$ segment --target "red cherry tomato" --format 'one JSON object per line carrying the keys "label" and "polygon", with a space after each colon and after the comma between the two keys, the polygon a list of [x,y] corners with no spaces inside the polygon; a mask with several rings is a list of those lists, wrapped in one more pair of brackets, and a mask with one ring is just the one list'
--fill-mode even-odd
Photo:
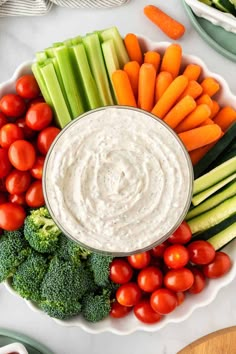
{"label": "red cherry tomato", "polygon": [[139,287],[144,291],[148,292],[152,292],[156,290],[162,286],[163,276],[161,270],[153,266],[149,266],[149,267],[143,269],[139,272],[137,280]]}
{"label": "red cherry tomato", "polygon": [[19,118],[16,122],[17,125],[22,129],[24,137],[25,137],[25,139],[29,140],[35,137],[37,133],[37,132],[31,129],[26,125],[25,118]]}
{"label": "red cherry tomato", "polygon": [[17,204],[22,206],[26,206],[25,195],[24,193],[20,194],[9,194],[8,201],[9,199],[9,202]]}
{"label": "red cherry tomato", "polygon": [[164,285],[169,289],[176,292],[182,291],[186,291],[187,290],[193,285],[194,279],[193,273],[190,270],[186,268],[181,268],[179,269],[173,269],[167,272],[164,277]]}
{"label": "red cherry tomato", "polygon": [[[7,192],[5,183],[6,177],[4,178],[0,178],[0,192]],[[1,160],[1,148],[0,150],[0,162]],[[0,164],[0,174],[1,172],[1,167],[2,167]],[[10,166],[10,170],[12,168],[11,164]],[[7,157],[8,159],[8,156]]]}
{"label": "red cherry tomato", "polygon": [[9,231],[17,230],[18,229],[23,225],[26,214],[25,210],[19,205],[11,203],[0,204],[0,228]]}
{"label": "red cherry tomato", "polygon": [[27,205],[35,208],[45,205],[45,201],[44,199],[42,185],[42,181],[40,180],[36,180],[38,181],[33,182],[28,189],[25,196]]}
{"label": "red cherry tomato", "polygon": [[124,317],[130,313],[131,309],[131,307],[123,306],[116,301],[115,301],[111,303],[111,305],[110,316],[114,318],[120,318]]}
{"label": "red cherry tomato", "polygon": [[30,128],[37,131],[40,131],[47,127],[52,121],[53,117],[53,113],[51,107],[46,103],[37,103],[39,104],[35,104],[29,108],[26,114],[26,125]]}
{"label": "red cherry tomato", "polygon": [[201,292],[205,287],[206,283],[206,279],[202,271],[196,267],[192,267],[191,270],[194,276],[194,281],[193,285],[187,290],[192,294],[196,294]]}
{"label": "red cherry tomato", "polygon": [[8,201],[7,194],[8,193],[0,192],[0,204],[3,204],[7,202]]}
{"label": "red cherry tomato", "polygon": [[130,281],[133,275],[133,270],[129,263],[125,260],[121,259],[114,259],[111,264],[110,267],[110,278],[113,282],[118,284],[122,284],[126,283]]}
{"label": "red cherry tomato", "polygon": [[24,137],[22,129],[17,125],[12,123],[8,123],[1,128],[0,133],[0,145],[4,148],[9,148],[9,147],[14,141],[23,139]]}
{"label": "red cherry tomato", "polygon": [[4,96],[3,96],[0,101],[0,110],[7,116],[16,118],[22,116],[25,112],[26,108],[26,104],[23,98],[18,95],[14,94],[8,94]]}
{"label": "red cherry tomato", "polygon": [[168,241],[165,241],[159,245],[156,246],[150,251],[152,256],[155,257],[161,257],[159,258],[163,257],[164,252],[166,248],[170,245]]}
{"label": "red cherry tomato", "polygon": [[183,292],[176,292],[177,300],[177,306],[179,306],[184,302],[185,298],[185,293]]}
{"label": "red cherry tomato", "polygon": [[212,262],[208,264],[203,266],[203,272],[206,277],[214,279],[222,276],[227,273],[230,269],[232,265],[231,259],[230,258],[226,253],[218,251],[219,252],[216,252],[214,260]]}
{"label": "red cherry tomato", "polygon": [[15,168],[21,171],[25,171],[30,170],[33,166],[35,162],[36,156],[35,150],[32,144],[25,140],[18,140],[11,144],[8,151],[8,156],[11,163]]}
{"label": "red cherry tomato", "polygon": [[38,158],[37,156],[34,164],[31,170],[30,171],[31,175],[35,178],[38,179],[42,179],[43,169],[45,158],[44,156],[38,156]]}
{"label": "red cherry tomato", "polygon": [[164,252],[164,261],[167,266],[173,269],[178,269],[183,267],[188,263],[189,259],[189,254],[187,248],[180,244],[175,244],[166,248]]}
{"label": "red cherry tomato", "polygon": [[183,221],[179,227],[177,229],[168,239],[169,242],[173,244],[184,244],[188,243],[191,240],[192,234],[191,230],[189,226],[186,221]]}
{"label": "red cherry tomato", "polygon": [[150,304],[154,311],[158,312],[160,314],[164,315],[169,313],[173,311],[176,307],[178,303],[176,294],[170,290],[165,288],[161,288],[152,293],[150,300]]}
{"label": "red cherry tomato", "polygon": [[55,127],[47,127],[39,133],[37,140],[37,147],[41,154],[46,155],[52,143],[56,137],[60,132],[60,129],[59,129]]}
{"label": "red cherry tomato", "polygon": [[11,194],[20,194],[26,191],[28,188],[31,182],[31,176],[29,172],[28,171],[24,171],[14,170],[7,176],[6,181],[6,187],[7,191]]}
{"label": "red cherry tomato", "polygon": [[132,282],[128,283],[127,283],[120,286],[116,292],[116,299],[121,305],[130,307],[134,306],[140,301],[142,294],[140,289],[136,283]]}
{"label": "red cherry tomato", "polygon": [[0,148],[0,178],[2,178],[8,175],[10,172],[12,168],[12,166],[8,157],[8,151],[6,149]]}
{"label": "red cherry tomato", "polygon": [[31,74],[27,74],[29,75],[24,75],[19,78],[16,82],[16,91],[18,94],[20,96],[27,99],[31,99],[35,98],[40,94],[40,90],[36,80],[34,76]]}
{"label": "red cherry tomato", "polygon": [[148,299],[142,299],[134,308],[134,313],[137,318],[142,322],[147,324],[151,324],[156,323],[160,321],[162,317],[160,314],[153,310]]}
{"label": "red cherry tomato", "polygon": [[132,267],[136,269],[140,269],[144,268],[149,265],[151,258],[150,253],[148,252],[142,252],[144,253],[140,253],[132,255],[127,257],[128,261]]}
{"label": "red cherry tomato", "polygon": [[213,261],[213,260],[215,256],[215,250],[212,245],[208,242],[203,240],[198,240],[190,243],[187,247],[188,251],[189,251],[190,261],[195,264],[202,265],[208,264]]}
{"label": "red cherry tomato", "polygon": [[6,123],[7,125],[7,121],[8,122],[6,117],[5,116],[1,111],[0,114],[0,130]]}

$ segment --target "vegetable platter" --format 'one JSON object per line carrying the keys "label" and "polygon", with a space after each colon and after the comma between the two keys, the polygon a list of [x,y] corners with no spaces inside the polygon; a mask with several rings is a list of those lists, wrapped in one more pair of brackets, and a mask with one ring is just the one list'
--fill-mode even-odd
{"label": "vegetable platter", "polygon": [[[236,98],[222,77],[210,71],[201,59],[182,52],[180,45],[167,42],[154,42],[141,35],[128,34],[123,40],[119,39],[115,47],[106,35],[102,40],[104,51],[97,64],[93,63],[93,45],[87,40],[88,59],[79,63],[82,67],[83,99],[76,94],[77,87],[73,70],[68,69],[68,48],[72,48],[75,54],[81,47],[81,36],[58,43],[44,51],[37,53],[36,60],[23,63],[16,71],[11,79],[0,86],[0,97],[17,92],[19,96],[25,95],[27,131],[32,130],[34,134],[29,143],[39,156],[45,156],[53,139],[46,143],[38,138],[49,125],[56,129],[61,129],[85,110],[93,109],[98,105],[116,104],[140,107],[163,119],[179,136],[190,155],[196,176],[192,205],[186,219],[166,242],[144,254],[118,259],[107,256],[101,257],[84,249],[61,235],[44,205],[42,186],[34,193],[27,192],[33,183],[40,184],[43,163],[34,171],[34,162],[27,160],[30,166],[19,165],[10,152],[10,162],[15,169],[30,171],[30,183],[23,190],[23,222],[20,214],[17,226],[5,224],[4,207],[0,212],[1,227],[5,229],[0,240],[0,275],[10,293],[23,297],[30,308],[42,315],[50,317],[62,326],[77,326],[91,333],[111,332],[122,335],[129,334],[139,330],[150,332],[155,331],[171,323],[179,323],[189,317],[193,311],[212,302],[221,288],[228,285],[236,276],[236,243],[231,228],[235,228],[235,194],[230,187],[235,181],[235,137],[230,132],[235,129]],[[31,97],[26,88],[35,88],[29,83],[20,85],[20,79],[27,74],[32,74],[32,69],[45,100],[37,93]],[[38,119],[35,106],[52,107],[53,119],[48,112],[41,113],[45,119]],[[23,136],[3,140],[5,135],[0,133],[2,141],[10,150]],[[158,298],[159,290],[171,296],[169,303],[162,300],[162,310]],[[3,264],[4,248],[7,255],[15,254],[14,263]],[[13,192],[14,183],[9,182],[4,195],[11,200]],[[165,72],[164,84],[158,86],[156,78],[160,72]],[[78,280],[77,267],[81,267],[88,273]],[[104,72],[102,88],[98,83],[98,72]],[[151,273],[150,268],[154,269],[154,280],[150,284],[147,280]],[[131,297],[124,295],[128,285],[132,286]],[[118,30],[113,28],[104,33],[116,33],[115,38],[119,37]],[[73,287],[67,291],[68,283],[66,279],[69,274]],[[101,54],[100,45],[98,41],[94,49]],[[180,282],[171,281],[180,273]],[[208,212],[212,213],[211,222],[207,222]],[[128,63],[136,61],[130,72]],[[4,116],[4,106],[1,100],[0,106]],[[124,54],[118,60],[117,52]],[[117,273],[115,267],[124,270]],[[39,100],[32,105],[31,99]],[[144,53],[149,53],[146,57],[143,64]],[[83,291],[79,298],[77,291]],[[97,271],[103,267],[104,273]],[[135,66],[139,73],[135,75]],[[107,301],[111,295],[111,303]],[[148,274],[144,273],[149,268]]]}

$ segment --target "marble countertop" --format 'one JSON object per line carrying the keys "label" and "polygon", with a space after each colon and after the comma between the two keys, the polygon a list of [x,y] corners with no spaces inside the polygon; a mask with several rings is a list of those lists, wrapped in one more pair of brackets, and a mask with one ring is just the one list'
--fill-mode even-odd
{"label": "marble countertop", "polygon": [[[47,316],[33,312],[26,305],[23,299],[15,297],[8,293],[4,286],[0,284],[0,327],[14,330],[25,334],[45,344],[56,354],[121,354],[129,354],[134,351],[138,354],[173,354],[194,340],[211,332],[236,324],[236,308],[235,303],[236,281],[220,291],[215,300],[208,306],[197,310],[186,320],[179,324],[172,324],[157,332],[151,333],[138,332],[127,336],[118,336],[108,333],[94,335],[86,333],[78,328],[66,328],[60,326]],[[123,35],[129,32],[145,35],[155,41],[165,41],[169,39],[158,30],[143,16],[143,7],[150,2],[143,0],[132,0],[127,4],[119,8],[107,9],[74,9],[54,7],[48,15],[40,17],[0,18],[0,82],[9,79],[18,65],[24,61],[32,59],[36,51],[43,49],[52,43],[97,29],[101,29],[116,25]],[[235,73],[236,63],[223,57],[205,43],[193,28],[183,8],[181,1],[177,0],[167,0],[162,7],[178,19],[183,22],[186,27],[186,34],[180,41],[184,52],[196,55],[202,58],[213,72],[220,73],[226,80],[233,91],[236,95],[236,86]],[[155,4],[162,3],[156,0]]]}

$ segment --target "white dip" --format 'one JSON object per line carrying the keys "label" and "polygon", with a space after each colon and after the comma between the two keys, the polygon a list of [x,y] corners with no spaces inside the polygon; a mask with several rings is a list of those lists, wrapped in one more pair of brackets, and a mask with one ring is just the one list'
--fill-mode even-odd
{"label": "white dip", "polygon": [[59,227],[66,233],[86,246],[99,250],[118,253],[127,252],[135,252],[160,240],[168,233],[174,230],[182,220],[190,201],[192,185],[192,171],[189,167],[189,161],[186,153],[173,132],[160,122],[142,111],[123,107],[107,107],[100,110],[90,112],[82,118],[75,120],[65,128],[56,141],[48,157],[44,179],[44,191],[48,207]]}

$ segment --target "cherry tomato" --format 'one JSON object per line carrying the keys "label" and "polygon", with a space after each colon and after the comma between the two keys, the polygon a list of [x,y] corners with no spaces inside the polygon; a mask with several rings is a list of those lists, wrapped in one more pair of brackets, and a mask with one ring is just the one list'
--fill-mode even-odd
{"label": "cherry tomato", "polygon": [[25,140],[18,140],[11,144],[8,151],[8,156],[11,163],[15,168],[21,171],[25,171],[30,170],[33,166],[35,162],[36,156],[35,150],[32,144]]}
{"label": "cherry tomato", "polygon": [[6,117],[5,116],[1,111],[0,114],[0,130],[6,123],[7,125],[7,121],[8,122]]}
{"label": "cherry tomato", "polygon": [[139,302],[139,303],[135,305],[134,309],[134,313],[137,318],[142,322],[147,324],[151,324],[156,323],[160,321],[162,317],[160,314],[153,310],[148,299],[144,299]]}
{"label": "cherry tomato", "polygon": [[24,138],[22,129],[17,125],[12,123],[8,123],[1,128],[0,133],[0,145],[4,148],[9,148],[9,147],[14,141],[23,139]]}
{"label": "cherry tomato", "polygon": [[35,208],[45,205],[45,202],[43,194],[42,184],[41,180],[36,180],[38,181],[33,182],[28,189],[25,196],[27,205]]}
{"label": "cherry tomato", "polygon": [[29,108],[26,114],[26,122],[27,126],[34,130],[38,131],[42,130],[48,126],[52,121],[53,117],[53,113],[51,107],[46,103],[37,103]]}
{"label": "cherry tomato", "polygon": [[231,259],[230,258],[226,253],[218,251],[219,252],[216,252],[214,260],[210,263],[206,265],[203,266],[203,272],[206,277],[211,278],[217,278],[222,276],[227,273],[230,269],[232,265]]}
{"label": "cherry tomato", "polygon": [[0,148],[0,178],[2,178],[8,175],[12,168],[12,166],[8,157],[8,151],[6,149]]}
{"label": "cherry tomato", "polygon": [[9,202],[17,204],[22,206],[26,206],[25,195],[24,193],[20,194],[9,194],[8,198]]}
{"label": "cherry tomato", "polygon": [[0,109],[6,116],[11,117],[15,117],[15,118],[19,117],[25,113],[26,108],[26,104],[23,98],[18,95],[14,94],[8,94],[4,96],[3,96],[0,101]]}
{"label": "cherry tomato", "polygon": [[158,312],[160,314],[164,315],[169,313],[173,311],[176,307],[178,303],[176,294],[170,290],[165,288],[161,288],[152,293],[150,300],[150,304],[154,311]]}
{"label": "cherry tomato", "polygon": [[56,137],[60,132],[60,129],[59,129],[55,127],[47,127],[39,133],[37,140],[37,147],[41,154],[46,155],[52,143]]}
{"label": "cherry tomato", "polygon": [[7,193],[1,192],[0,193],[0,204],[3,204],[7,202],[8,201],[7,197]]}
{"label": "cherry tomato", "polygon": [[138,275],[137,281],[140,288],[144,291],[148,292],[152,292],[155,290],[156,290],[162,286],[163,276],[161,271],[157,268],[153,266],[149,266],[141,270]]}
{"label": "cherry tomato", "polygon": [[26,214],[25,210],[19,205],[11,203],[7,202],[9,203],[1,204],[0,207],[0,228],[10,231],[16,230],[20,228],[23,225]]}
{"label": "cherry tomato", "polygon": [[26,125],[25,118],[19,118],[16,122],[17,125],[22,129],[24,137],[25,137],[25,139],[29,140],[35,137],[37,133],[37,132],[31,129]]}
{"label": "cherry tomato", "polygon": [[137,284],[133,282],[129,282],[120,286],[116,292],[116,299],[121,305],[130,307],[134,306],[140,301],[142,294],[142,293],[140,289]]}
{"label": "cherry tomato", "polygon": [[163,257],[164,252],[166,248],[170,245],[168,241],[165,241],[159,245],[156,246],[150,251],[152,256],[155,257],[161,257],[159,258]]}
{"label": "cherry tomato", "polygon": [[31,181],[31,176],[29,172],[27,171],[20,171],[15,169],[7,176],[6,181],[6,187],[7,191],[11,194],[20,194],[26,191],[30,185]]}
{"label": "cherry tomato", "polygon": [[42,179],[43,169],[45,158],[44,156],[38,156],[38,158],[37,156],[34,164],[31,170],[30,171],[31,175],[35,178],[38,179]]}
{"label": "cherry tomato", "polygon": [[177,306],[179,306],[184,302],[185,298],[185,293],[183,292],[176,292],[177,300]]}
{"label": "cherry tomato", "polygon": [[125,260],[121,259],[114,259],[111,264],[110,267],[110,278],[113,282],[118,284],[122,284],[126,283],[130,281],[133,275],[133,270],[129,263]]}
{"label": "cherry tomato", "polygon": [[144,252],[132,255],[127,257],[127,259],[131,266],[136,269],[140,269],[144,268],[149,265],[150,261],[151,261],[151,257],[149,252],[147,251],[145,252]]}
{"label": "cherry tomato", "polygon": [[203,240],[198,240],[190,243],[187,247],[188,251],[189,251],[190,261],[195,264],[202,265],[208,264],[213,261],[213,260],[215,256],[215,250],[212,245],[208,242]]}
{"label": "cherry tomato", "polygon": [[206,280],[204,275],[202,271],[196,267],[192,267],[191,270],[194,276],[194,282],[193,284],[188,290],[190,293],[195,294],[199,293],[204,289],[206,284]]}
{"label": "cherry tomato", "polygon": [[111,305],[110,316],[114,318],[120,318],[124,317],[130,313],[131,309],[131,307],[123,306],[116,301],[115,301],[111,303]]}
{"label": "cherry tomato", "polygon": [[16,82],[16,91],[18,94],[20,96],[27,99],[31,99],[35,98],[40,94],[40,90],[36,80],[34,76],[31,74],[27,74],[29,75],[24,75],[19,78]]}
{"label": "cherry tomato", "polygon": [[169,289],[176,292],[182,291],[186,291],[187,290],[193,285],[194,279],[193,273],[188,269],[186,268],[181,268],[179,269],[173,269],[167,272],[164,277],[164,285]]}
{"label": "cherry tomato", "polygon": [[164,252],[164,261],[167,266],[173,269],[178,269],[183,267],[188,263],[189,259],[189,254],[187,248],[180,244],[175,244],[166,248]]}
{"label": "cherry tomato", "polygon": [[41,96],[40,96],[36,98],[31,100],[29,103],[29,108],[34,105],[38,103],[45,103],[45,101],[43,97]]}
{"label": "cherry tomato", "polygon": [[[5,183],[6,177],[4,178],[0,178],[0,192],[7,192]],[[2,164],[1,157],[1,148],[0,150],[0,160]],[[0,174],[1,172],[1,167],[2,167],[0,164]],[[10,171],[12,167],[10,164]],[[8,159],[8,156],[7,157]]]}
{"label": "cherry tomato", "polygon": [[169,242],[173,244],[184,244],[188,243],[191,240],[192,234],[191,230],[189,226],[186,221],[183,221],[179,227],[177,229],[168,239]]}

